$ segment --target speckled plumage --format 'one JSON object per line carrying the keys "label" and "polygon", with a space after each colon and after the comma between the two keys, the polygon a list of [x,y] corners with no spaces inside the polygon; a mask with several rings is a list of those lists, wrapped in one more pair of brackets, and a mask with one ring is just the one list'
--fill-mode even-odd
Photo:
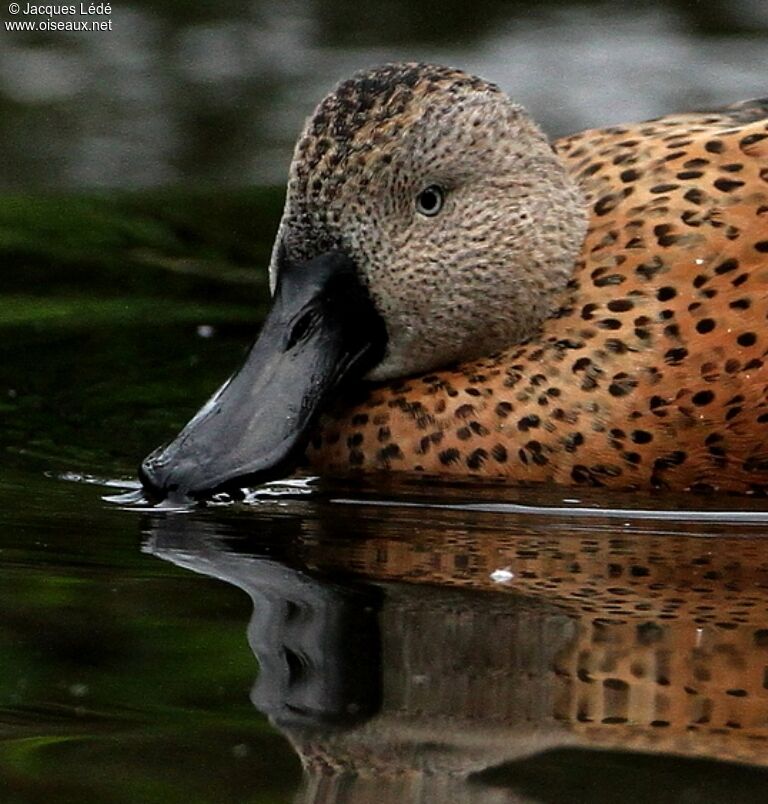
{"label": "speckled plumage", "polygon": [[[361,520],[358,507],[347,538],[340,538],[337,523],[327,534],[312,533],[303,546],[303,561],[322,572],[342,572],[392,588],[429,589],[447,601],[439,610],[421,598],[408,607],[411,650],[399,664],[409,682],[419,670],[434,683],[410,690],[420,713],[436,711],[421,696],[443,695],[452,704],[441,711],[460,713],[466,703],[475,718],[481,701],[488,700],[487,712],[500,717],[502,699],[524,701],[522,721],[542,727],[551,719],[592,746],[710,756],[767,764],[768,716],[765,669],[768,572],[762,531],[733,524],[705,528],[716,543],[669,519],[660,534],[637,527],[617,534],[615,526],[598,520],[572,529],[563,521],[472,512],[470,529],[458,528],[454,512],[396,508],[396,515],[380,509]],[[535,618],[516,628],[498,612],[499,591],[508,594],[530,615],[537,603],[549,627],[539,627]],[[541,667],[521,673],[520,685],[538,684],[521,697],[519,687],[510,683],[506,699],[493,680],[521,668],[508,654],[510,646]],[[464,597],[464,605],[449,597],[447,590],[484,591],[473,618],[471,596]],[[556,618],[569,617],[573,630],[557,631]],[[432,635],[428,650],[416,637],[427,632]],[[500,581],[494,571],[504,567],[510,577]],[[454,669],[450,678],[440,672],[440,663]],[[479,655],[476,666],[465,657]],[[467,680],[460,676],[468,661]],[[498,661],[490,659],[498,646]]]}
{"label": "speckled plumage", "polygon": [[[321,421],[307,454],[312,468],[327,475],[386,470],[458,476],[467,475],[616,487],[701,488],[746,492],[768,489],[768,370],[766,366],[768,295],[768,105],[757,101],[710,113],[682,114],[640,124],[587,131],[555,142],[556,152],[583,192],[589,211],[589,229],[567,290],[558,300],[559,309],[523,342],[453,367],[369,387],[356,399],[345,398]],[[368,139],[376,142],[376,123]]]}

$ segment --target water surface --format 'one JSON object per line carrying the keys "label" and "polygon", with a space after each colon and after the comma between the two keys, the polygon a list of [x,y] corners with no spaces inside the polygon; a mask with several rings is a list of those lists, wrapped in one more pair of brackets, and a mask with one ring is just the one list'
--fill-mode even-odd
{"label": "water surface", "polygon": [[756,500],[505,489],[499,485],[332,484],[303,480],[255,492],[245,503],[175,513],[127,507],[102,499],[129,487],[137,458],[179,425],[241,357],[254,325],[237,322],[238,307],[209,308],[207,318],[195,309],[178,312],[178,322],[150,329],[141,314],[118,325],[63,318],[57,326],[6,326],[2,350],[3,469],[0,497],[0,772],[7,801],[33,801],[558,802],[763,800],[768,771],[768,569],[765,506]]}

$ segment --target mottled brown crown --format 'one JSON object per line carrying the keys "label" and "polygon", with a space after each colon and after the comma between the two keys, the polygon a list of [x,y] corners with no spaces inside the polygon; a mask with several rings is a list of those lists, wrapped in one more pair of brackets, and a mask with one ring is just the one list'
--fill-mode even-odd
{"label": "mottled brown crown", "polygon": [[[307,122],[295,149],[288,190],[294,211],[294,223],[306,235],[311,226],[314,236],[303,239],[291,236],[286,244],[293,257],[310,258],[315,252],[340,246],[335,228],[326,219],[328,205],[351,175],[364,187],[367,173],[375,160],[389,161],[393,150],[398,148],[403,131],[429,114],[429,110],[449,109],[453,103],[474,92],[502,93],[496,85],[458,70],[436,65],[417,63],[392,63],[357,73],[341,83],[323,99]],[[430,94],[435,96],[435,104],[428,103]]]}
{"label": "mottled brown crown", "polygon": [[421,112],[423,97],[437,92],[458,98],[472,91],[501,92],[496,85],[454,69],[436,65],[417,63],[392,63],[358,73],[341,83],[321,101],[307,125],[297,147],[296,161],[301,160],[310,172],[325,160],[329,167],[335,167],[353,152],[369,151],[396,125],[399,129],[410,119]]}

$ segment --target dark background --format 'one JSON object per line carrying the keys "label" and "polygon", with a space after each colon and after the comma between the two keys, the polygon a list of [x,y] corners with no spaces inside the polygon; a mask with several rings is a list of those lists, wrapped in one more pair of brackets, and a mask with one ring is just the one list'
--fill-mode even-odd
{"label": "dark background", "polygon": [[[318,99],[337,81],[359,68],[394,59],[432,60],[467,69],[499,83],[554,135],[607,123],[620,122],[768,94],[768,4],[763,0],[637,0],[633,2],[458,0],[382,0],[373,3],[356,0],[238,0],[224,4],[185,0],[118,0],[112,4],[112,32],[30,34],[0,30],[0,189],[137,188],[180,184],[218,186],[282,183],[297,130]],[[2,22],[10,18],[5,4],[0,10]]]}

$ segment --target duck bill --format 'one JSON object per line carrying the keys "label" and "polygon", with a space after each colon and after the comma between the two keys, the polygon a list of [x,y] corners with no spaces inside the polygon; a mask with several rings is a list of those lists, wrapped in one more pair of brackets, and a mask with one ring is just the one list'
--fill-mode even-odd
{"label": "duck bill", "polygon": [[301,456],[312,426],[323,407],[345,382],[364,376],[382,358],[387,341],[384,324],[360,281],[354,263],[345,255],[333,252],[302,263],[282,262],[272,306],[259,335],[241,368],[214,395],[170,443],[155,450],[143,462],[139,473],[147,495],[154,502],[170,497],[200,499],[213,494],[263,482],[288,474]]}

